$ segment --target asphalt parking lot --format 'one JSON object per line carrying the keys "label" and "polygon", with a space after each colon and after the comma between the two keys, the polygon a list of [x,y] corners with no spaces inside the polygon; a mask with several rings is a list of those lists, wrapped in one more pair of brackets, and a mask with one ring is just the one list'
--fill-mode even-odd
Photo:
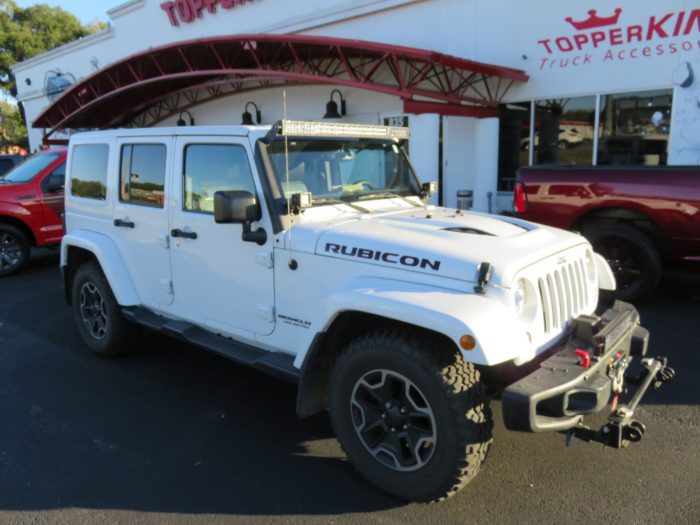
{"label": "asphalt parking lot", "polygon": [[0,281],[0,523],[384,523],[658,523],[700,523],[700,275],[667,274],[658,293],[639,307],[644,325],[652,331],[651,354],[667,355],[677,371],[676,381],[646,396],[639,417],[648,426],[644,441],[620,452],[581,442],[566,449],[562,435],[529,435],[506,432],[500,418],[500,403],[492,403],[496,416],[494,446],[479,476],[454,498],[435,505],[406,504],[388,497],[360,479],[343,456],[325,415],[299,422],[295,414],[295,387],[156,334],[145,335],[137,353],[111,361],[92,356],[81,343],[69,309],[64,302],[55,252],[41,252],[23,273]]}

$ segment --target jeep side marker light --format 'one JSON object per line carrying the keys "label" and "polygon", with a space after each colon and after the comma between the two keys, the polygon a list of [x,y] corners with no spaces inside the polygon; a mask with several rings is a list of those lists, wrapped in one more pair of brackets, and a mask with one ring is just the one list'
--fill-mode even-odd
{"label": "jeep side marker light", "polygon": [[394,127],[375,125],[356,124],[348,123],[324,122],[281,120],[280,134],[284,136],[343,137],[384,139],[407,140],[409,136],[409,127]]}
{"label": "jeep side marker light", "polygon": [[461,348],[467,351],[473,350],[476,346],[476,341],[474,337],[470,335],[466,334],[460,338],[460,344]]}

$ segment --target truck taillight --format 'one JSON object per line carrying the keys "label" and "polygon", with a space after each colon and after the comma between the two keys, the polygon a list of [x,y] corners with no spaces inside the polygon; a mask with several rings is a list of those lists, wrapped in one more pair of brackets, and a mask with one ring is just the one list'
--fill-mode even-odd
{"label": "truck taillight", "polygon": [[515,187],[514,194],[514,200],[513,202],[516,213],[526,213],[528,210],[527,196],[525,186],[522,182],[517,182]]}

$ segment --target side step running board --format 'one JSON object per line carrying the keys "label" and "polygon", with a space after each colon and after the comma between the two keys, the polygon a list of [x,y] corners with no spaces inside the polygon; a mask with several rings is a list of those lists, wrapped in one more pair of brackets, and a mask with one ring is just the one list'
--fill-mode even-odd
{"label": "side step running board", "polygon": [[267,352],[246,344],[208,332],[188,322],[172,320],[155,314],[143,308],[124,308],[122,312],[126,319],[153,330],[158,331],[180,340],[208,350],[228,358],[238,363],[246,365],[290,382],[295,383],[299,382],[300,371],[293,366],[294,357],[290,355],[276,352]]}

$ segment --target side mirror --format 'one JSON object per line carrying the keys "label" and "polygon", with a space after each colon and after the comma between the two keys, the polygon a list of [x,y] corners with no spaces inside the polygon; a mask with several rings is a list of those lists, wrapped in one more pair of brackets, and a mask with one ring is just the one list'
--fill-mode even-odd
{"label": "side mirror", "polygon": [[261,210],[256,197],[249,192],[245,191],[216,191],[214,197],[214,213],[216,223],[234,223],[243,224],[258,221],[261,217]]}
{"label": "side mirror", "polygon": [[242,240],[246,242],[254,242],[260,245],[266,244],[267,236],[265,230],[259,227],[256,231],[251,231],[251,223],[260,220],[262,216],[262,211],[257,199],[254,195],[246,191],[217,191],[214,195],[214,214],[216,223],[227,223],[242,224]]}
{"label": "side mirror", "polygon": [[56,192],[64,189],[65,183],[65,175],[51,175],[46,181],[44,187],[46,192]]}

